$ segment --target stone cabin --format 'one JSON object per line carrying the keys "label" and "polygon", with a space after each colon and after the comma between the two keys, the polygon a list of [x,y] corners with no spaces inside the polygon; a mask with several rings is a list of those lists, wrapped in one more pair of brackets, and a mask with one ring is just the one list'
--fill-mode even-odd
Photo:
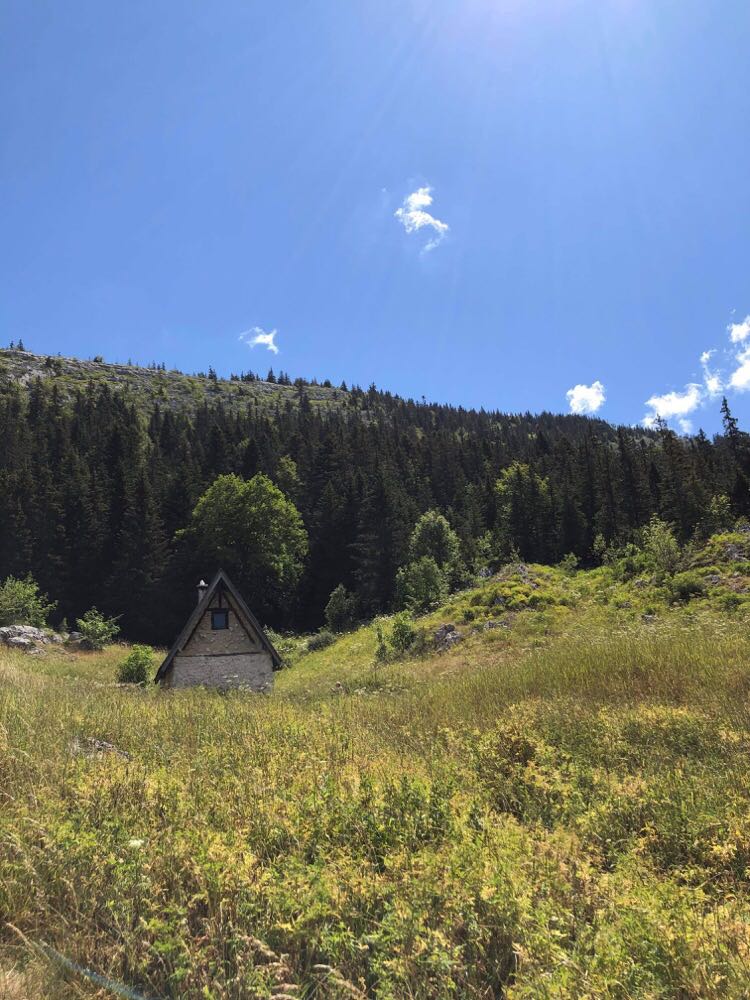
{"label": "stone cabin", "polygon": [[238,688],[268,692],[273,686],[273,672],[281,667],[281,659],[257,620],[225,573],[220,569],[209,585],[202,581],[198,586],[198,603],[156,674],[155,681],[165,687],[181,687],[203,685],[225,689]]}

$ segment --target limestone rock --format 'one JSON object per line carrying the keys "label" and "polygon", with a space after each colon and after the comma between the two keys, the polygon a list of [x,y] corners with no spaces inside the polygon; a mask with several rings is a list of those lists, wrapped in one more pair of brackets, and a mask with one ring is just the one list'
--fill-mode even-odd
{"label": "limestone rock", "polygon": [[38,645],[59,644],[63,642],[62,637],[55,633],[45,631],[36,627],[25,625],[0,626],[0,642],[9,647],[30,652],[36,649]]}
{"label": "limestone rock", "polygon": [[462,641],[463,637],[456,629],[454,624],[450,623],[445,623],[438,628],[434,634],[434,642],[437,649],[441,650],[445,650]]}
{"label": "limestone rock", "polygon": [[12,636],[6,640],[6,645],[10,648],[26,651],[31,651],[34,647],[33,639],[23,636]]}

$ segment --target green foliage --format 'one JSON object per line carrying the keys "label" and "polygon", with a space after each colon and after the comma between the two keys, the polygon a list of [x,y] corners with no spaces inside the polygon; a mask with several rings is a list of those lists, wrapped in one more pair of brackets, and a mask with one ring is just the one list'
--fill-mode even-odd
{"label": "green foliage", "polygon": [[466,571],[461,559],[459,538],[445,517],[436,510],[429,510],[418,519],[409,541],[409,562],[414,563],[424,558],[431,558],[444,574],[450,586],[454,587],[465,579]]}
{"label": "green foliage", "polygon": [[383,634],[382,628],[379,623],[376,627],[376,636],[375,659],[375,664],[383,664],[387,662],[389,658],[389,654],[388,647]]}
{"label": "green foliage", "polygon": [[279,655],[283,666],[290,666],[298,659],[300,655],[306,651],[307,646],[304,641],[292,634],[286,634],[277,632],[267,626],[265,630],[267,636]]}
{"label": "green foliage", "polygon": [[685,603],[694,597],[705,595],[707,587],[704,581],[698,574],[693,571],[689,571],[676,574],[670,579],[668,584],[671,595],[673,601]]}
{"label": "green foliage", "polygon": [[597,533],[594,539],[592,549],[595,560],[600,564],[604,564],[606,560],[608,552],[608,548],[606,540],[601,533]]}
{"label": "green foliage", "polygon": [[23,624],[41,628],[47,624],[48,617],[57,604],[48,602],[47,598],[40,593],[37,583],[28,575],[24,580],[9,576],[0,585],[0,626]]}
{"label": "green foliage", "polygon": [[704,539],[716,534],[731,531],[735,521],[735,517],[729,497],[724,494],[712,495],[706,512],[698,525],[698,532]]}
{"label": "green foliage", "polygon": [[396,599],[399,606],[415,612],[421,612],[437,606],[447,598],[449,590],[448,580],[444,572],[430,556],[423,556],[399,570],[396,581]]}
{"label": "green foliage", "polygon": [[402,612],[394,616],[391,629],[390,644],[396,656],[402,656],[408,653],[413,646],[417,637],[417,633],[411,618],[407,613]]}
{"label": "green foliage", "polygon": [[551,496],[548,480],[534,472],[528,464],[515,462],[503,471],[495,484],[495,496],[497,508],[497,519],[495,532],[498,551],[501,556],[507,556],[515,549],[523,560],[541,561],[543,552],[548,549],[551,526]]}
{"label": "green foliage", "polygon": [[154,651],[150,646],[135,644],[118,669],[117,678],[119,683],[143,685],[149,681],[153,672]]}
{"label": "green foliage", "polygon": [[297,508],[266,475],[258,474],[247,481],[236,475],[220,475],[199,500],[193,511],[189,529],[185,536],[196,548],[205,564],[216,567],[221,566],[233,577],[251,604],[263,611],[277,607],[284,597],[292,593],[302,573],[303,561],[308,549],[307,534]]}
{"label": "green foliage", "polygon": [[671,527],[655,514],[642,531],[642,547],[647,558],[660,578],[672,576],[676,571],[680,560],[680,549]]}
{"label": "green foliage", "polygon": [[572,576],[578,567],[579,563],[579,558],[573,553],[568,553],[560,560],[559,567],[566,575]]}
{"label": "green foliage", "polygon": [[117,624],[117,618],[108,618],[93,607],[81,618],[76,621],[77,630],[81,633],[88,648],[95,650],[102,650],[107,644],[111,643],[121,630]]}
{"label": "green foliage", "polygon": [[295,503],[298,501],[302,491],[302,487],[299,476],[296,462],[288,455],[282,455],[278,462],[274,479],[275,483],[282,492]]}
{"label": "green foliage", "polygon": [[330,631],[326,630],[322,630],[310,638],[307,643],[307,652],[313,652],[318,651],[326,648],[331,645],[336,641],[336,636]]}
{"label": "green foliage", "polygon": [[332,592],[324,611],[325,619],[329,629],[334,632],[342,632],[352,627],[355,621],[357,602],[356,596],[348,591],[343,584],[339,584]]}

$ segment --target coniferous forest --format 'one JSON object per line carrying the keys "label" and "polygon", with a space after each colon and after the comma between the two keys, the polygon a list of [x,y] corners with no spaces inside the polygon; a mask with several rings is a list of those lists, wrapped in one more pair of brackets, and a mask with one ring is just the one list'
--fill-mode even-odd
{"label": "coniferous forest", "polygon": [[[220,476],[267,477],[301,515],[300,570],[285,588],[269,589],[246,563],[242,585],[249,600],[275,628],[317,629],[330,594],[341,583],[354,595],[362,618],[393,607],[395,581],[417,518],[431,508],[443,513],[460,539],[462,563],[474,574],[515,554],[526,561],[554,563],[571,552],[585,565],[596,561],[603,545],[624,542],[654,514],[671,523],[681,541],[705,530],[715,498],[726,497],[734,515],[749,514],[750,451],[725,402],[723,435],[679,437],[664,425],[653,430],[619,427],[585,417],[473,411],[403,399],[374,387],[331,390],[322,404],[314,384],[282,377],[233,376],[232,381],[264,392],[230,397],[214,391],[218,381],[213,371],[192,381],[204,387],[188,405],[175,405],[163,389],[144,394],[110,378],[97,358],[97,377],[58,378],[59,359],[48,359],[44,377],[18,378],[18,368],[0,370],[0,578],[31,575],[56,605],[56,617],[71,622],[91,606],[118,617],[127,638],[169,643],[195,600],[194,584],[243,546],[230,509],[223,519],[224,550],[190,531],[197,502]],[[162,386],[173,376],[157,368]],[[2,352],[17,362],[18,352]]]}

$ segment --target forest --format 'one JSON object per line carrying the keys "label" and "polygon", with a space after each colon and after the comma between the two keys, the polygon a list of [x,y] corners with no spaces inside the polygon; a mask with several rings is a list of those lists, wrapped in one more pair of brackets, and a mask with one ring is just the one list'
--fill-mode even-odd
{"label": "forest", "polygon": [[[606,547],[625,545],[655,514],[671,525],[680,542],[722,528],[714,521],[749,514],[750,447],[724,400],[723,435],[680,437],[663,424],[654,430],[612,426],[595,418],[476,411],[403,399],[383,390],[343,387],[323,403],[312,384],[283,375],[280,382],[235,375],[231,381],[264,388],[265,393],[231,398],[215,392],[216,372],[192,380],[204,388],[190,406],[175,406],[163,391],[142,394],[107,378],[107,365],[96,363],[104,377],[56,378],[54,358],[45,377],[22,378],[0,366],[0,579],[31,576],[56,607],[52,620],[70,622],[93,606],[118,619],[128,639],[167,644],[195,600],[194,584],[223,564],[267,624],[279,629],[317,629],[332,592],[342,584],[362,620],[396,607],[398,570],[407,562],[414,525],[427,510],[443,514],[459,541],[461,566],[467,577],[491,570],[511,556],[549,565],[574,556],[583,565],[596,565]],[[159,370],[162,383],[173,377]]]}

